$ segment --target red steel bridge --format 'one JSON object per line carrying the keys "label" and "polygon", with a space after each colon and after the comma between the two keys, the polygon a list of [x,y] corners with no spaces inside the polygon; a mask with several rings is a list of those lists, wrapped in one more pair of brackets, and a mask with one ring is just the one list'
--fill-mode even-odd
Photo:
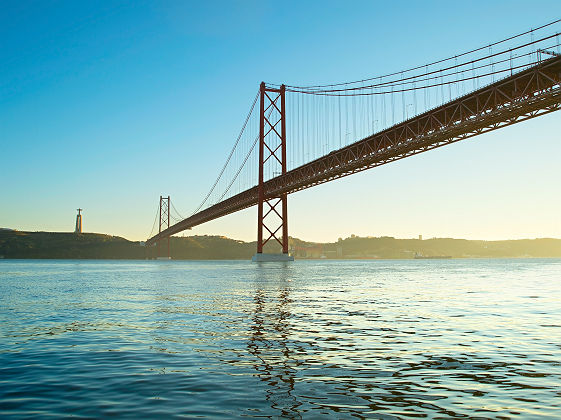
{"label": "red steel bridge", "polygon": [[253,206],[258,205],[257,255],[262,255],[264,245],[270,241],[278,242],[284,255],[288,254],[287,196],[291,193],[446,145],[561,109],[560,19],[546,25],[458,55],[402,71],[352,82],[310,86],[276,85],[262,82],[238,136],[222,170],[201,205],[189,217],[182,217],[168,198],[160,197],[158,233],[147,240],[147,245],[159,244],[167,240],[169,257],[169,236],[204,223]]}

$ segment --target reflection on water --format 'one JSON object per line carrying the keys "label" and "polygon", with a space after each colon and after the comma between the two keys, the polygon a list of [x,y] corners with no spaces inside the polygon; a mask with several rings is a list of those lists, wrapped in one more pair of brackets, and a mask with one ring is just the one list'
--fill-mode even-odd
{"label": "reflection on water", "polygon": [[[267,385],[265,398],[273,409],[278,410],[280,415],[293,418],[300,416],[297,408],[301,405],[293,394],[295,384],[296,370],[298,363],[294,362],[291,347],[288,342],[291,330],[290,325],[290,302],[289,293],[290,269],[288,263],[280,263],[278,271],[274,277],[278,283],[278,289],[269,291],[260,279],[256,281],[254,301],[255,307],[250,328],[251,334],[247,344],[248,352],[257,359],[253,366],[257,373],[257,377]],[[266,277],[267,264],[260,264],[257,270],[262,270],[260,278]]]}
{"label": "reflection on water", "polygon": [[172,262],[0,261],[0,411],[3,416],[32,417],[40,415],[95,417],[195,417],[370,417],[557,417],[560,411],[561,355],[561,260],[333,261],[260,264],[245,262]]}

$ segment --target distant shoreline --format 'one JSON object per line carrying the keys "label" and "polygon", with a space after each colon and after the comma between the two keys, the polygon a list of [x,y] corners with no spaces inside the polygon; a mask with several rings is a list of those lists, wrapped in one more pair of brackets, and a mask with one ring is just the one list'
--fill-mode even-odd
{"label": "distant shoreline", "polygon": [[[69,257],[65,258],[37,257],[10,257],[0,256],[0,261],[12,261],[16,260],[25,261],[43,261],[47,260],[60,261],[157,261],[165,263],[167,261],[242,261],[251,260],[251,258],[201,258],[197,259],[193,258],[179,258],[181,259],[172,258],[168,260],[160,260],[153,258],[121,258],[117,257],[113,258],[95,258],[77,257],[73,258]],[[533,259],[561,259],[561,256],[515,256],[493,257],[478,257],[472,256],[470,257],[458,257],[442,258],[426,259],[404,258],[313,258],[296,258],[297,260],[314,261],[425,261],[429,262],[436,261],[465,260],[510,259],[528,260]]]}
{"label": "distant shoreline", "polygon": [[[289,238],[289,248],[296,259],[324,260],[398,260],[415,259],[415,255],[422,256],[424,260],[440,259],[443,255],[455,259],[478,258],[561,258],[561,239],[548,238],[495,241],[484,241],[446,238],[418,239],[398,239],[391,237],[359,237],[353,236],[330,243],[321,243],[309,242],[294,238]],[[142,242],[128,240],[124,238],[109,235],[90,233],[27,232],[2,229],[0,233],[0,259],[79,259],[102,260],[145,260],[156,256],[157,247],[145,247]],[[175,260],[248,260],[255,253],[256,243],[236,240],[220,236],[206,236],[172,237],[170,241],[171,257]],[[268,243],[263,252],[272,253],[280,252],[278,247]],[[167,243],[162,247],[161,252],[167,252]]]}

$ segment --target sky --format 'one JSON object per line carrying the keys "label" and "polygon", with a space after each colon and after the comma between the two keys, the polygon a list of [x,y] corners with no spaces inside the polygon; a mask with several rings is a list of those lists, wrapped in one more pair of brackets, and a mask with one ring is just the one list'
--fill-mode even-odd
{"label": "sky", "polygon": [[[152,226],[160,195],[170,195],[176,209],[189,215],[208,191],[225,160],[261,81],[306,85],[354,80],[401,70],[466,51],[549,22],[560,17],[558,0],[541,2],[538,8],[518,0],[461,2],[365,1],[228,1],[222,2],[0,1],[0,157],[0,227],[31,231],[73,231],[77,207],[83,208],[83,231],[118,235],[133,240],[146,240]],[[307,240],[333,241],[346,236],[449,237],[486,240],[549,237],[561,238],[561,111],[289,195],[289,235]],[[184,235],[222,235],[243,240],[256,240],[256,207],[196,227]]]}

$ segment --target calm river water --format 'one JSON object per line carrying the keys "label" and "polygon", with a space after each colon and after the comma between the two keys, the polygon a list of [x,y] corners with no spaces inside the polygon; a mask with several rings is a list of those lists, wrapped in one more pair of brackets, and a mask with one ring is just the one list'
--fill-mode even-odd
{"label": "calm river water", "polygon": [[317,418],[498,417],[561,418],[561,259],[503,260],[319,261],[298,261],[288,264],[237,262],[126,261],[0,261],[0,415],[4,418],[63,416],[152,418],[157,417],[258,417]]}

